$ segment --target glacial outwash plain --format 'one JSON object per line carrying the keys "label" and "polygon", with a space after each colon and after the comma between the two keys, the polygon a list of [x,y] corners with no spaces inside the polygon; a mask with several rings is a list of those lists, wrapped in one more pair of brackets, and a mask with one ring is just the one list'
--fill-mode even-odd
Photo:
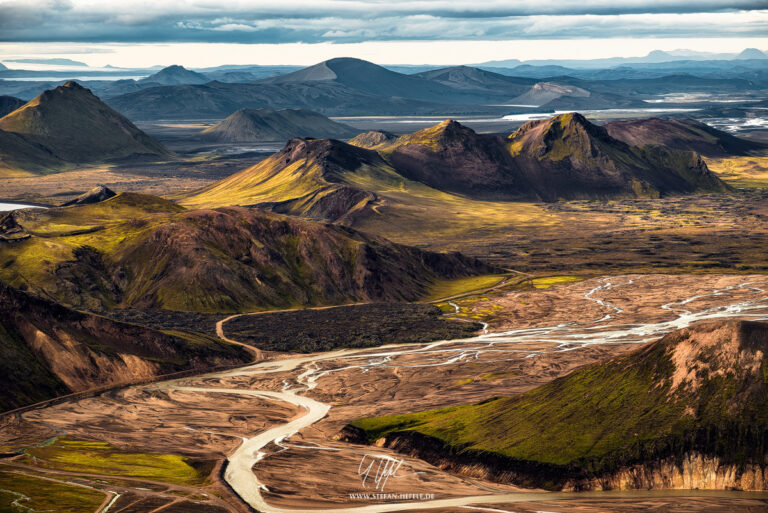
{"label": "glacial outwash plain", "polygon": [[[145,65],[97,65],[59,56],[33,57],[0,45],[0,513],[293,513],[478,512],[519,513],[768,512],[768,56],[745,39],[736,53],[649,49],[640,57],[461,59],[466,65],[381,64],[341,55],[311,64],[227,64],[243,57],[233,50],[209,66],[208,44],[224,53],[229,40],[208,40],[180,65],[156,66],[178,42],[160,42]],[[86,59],[124,58],[132,42],[111,43]],[[177,20],[175,26],[203,33],[207,23]],[[0,16],[21,8],[0,0]],[[246,29],[232,20],[222,34]]]}

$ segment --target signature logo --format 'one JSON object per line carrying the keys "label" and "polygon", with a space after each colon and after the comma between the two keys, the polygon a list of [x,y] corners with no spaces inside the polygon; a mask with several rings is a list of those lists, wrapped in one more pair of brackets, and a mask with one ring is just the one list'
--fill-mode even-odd
{"label": "signature logo", "polygon": [[398,478],[397,472],[405,461],[385,455],[373,455],[365,454],[361,460],[358,469],[358,474],[361,479],[361,483],[364,488],[372,485],[377,491],[383,491],[386,484],[390,477]]}

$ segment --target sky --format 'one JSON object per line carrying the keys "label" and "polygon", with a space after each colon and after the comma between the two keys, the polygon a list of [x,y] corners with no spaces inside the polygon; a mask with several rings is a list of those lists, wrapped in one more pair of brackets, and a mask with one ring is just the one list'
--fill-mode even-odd
{"label": "sky", "polygon": [[309,64],[337,56],[359,57],[385,64],[458,64],[503,59],[572,59],[644,55],[653,50],[691,49],[710,52],[737,52],[749,46],[768,51],[768,4],[766,0],[697,1],[683,0],[289,0],[169,1],[163,0],[0,0],[0,59],[52,57],[72,58],[94,66],[112,65],[126,67],[177,64],[200,67],[228,64]]}

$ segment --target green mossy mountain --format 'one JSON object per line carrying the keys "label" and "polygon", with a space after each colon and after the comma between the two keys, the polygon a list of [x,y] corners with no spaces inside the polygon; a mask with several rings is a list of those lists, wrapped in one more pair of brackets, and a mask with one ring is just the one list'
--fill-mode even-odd
{"label": "green mossy mountain", "polygon": [[[92,93],[75,82],[68,82],[63,85],[44,92],[34,99],[0,119],[0,130],[14,134],[30,145],[40,149],[58,162],[73,163],[83,163],[98,162],[140,155],[167,158],[171,156],[170,152],[158,142],[140,130],[122,115],[108,106]],[[58,170],[54,162],[35,162],[26,152],[24,158],[37,166],[21,170],[34,171],[38,168],[47,168],[52,171]],[[3,161],[19,161],[16,150],[3,146]]]}
{"label": "green mossy mountain", "polygon": [[633,465],[652,465],[665,460],[681,465],[685,457],[695,453],[717,458],[720,465],[733,465],[737,470],[751,464],[763,464],[768,451],[768,324],[759,322],[716,321],[676,331],[630,354],[587,367],[518,396],[494,398],[481,403],[426,412],[360,420],[351,425],[370,441],[386,437],[389,445],[398,437],[413,446],[441,447],[454,458],[494,465],[496,475],[507,472],[519,483],[556,488],[608,477]]}
{"label": "green mossy mountain", "polygon": [[657,197],[673,194],[700,192],[726,192],[729,187],[712,173],[698,154],[657,145],[631,146],[610,136],[606,129],[591,123],[578,113],[558,115],[550,120],[532,121],[522,126],[507,139],[507,147],[514,159],[517,170],[545,200],[566,199],[591,199],[615,197]]}
{"label": "green mossy mountain", "polygon": [[398,188],[404,191],[409,183],[424,184],[437,193],[450,193],[483,200],[525,200],[592,199],[622,197],[657,197],[665,195],[698,192],[723,192],[729,189],[706,165],[698,154],[657,146],[635,147],[613,138],[605,130],[576,113],[560,115],[548,120],[527,123],[507,138],[479,134],[455,121],[447,120],[435,126],[395,138],[385,133],[363,133],[346,144],[338,141],[293,139],[279,152],[256,165],[182,199],[182,204],[191,206],[258,205],[284,213],[335,221],[375,214],[375,203],[387,202],[380,197]]}
{"label": "green mossy mountain", "polygon": [[242,207],[229,207],[210,210],[186,210],[175,204],[152,196],[124,193],[98,203],[43,210],[19,210],[7,214],[14,222],[0,222],[0,226],[11,226],[17,239],[25,232],[30,237],[2,247],[0,279],[15,286],[26,285],[33,292],[73,306],[98,310],[119,307],[205,312],[228,312],[374,301],[412,301],[422,298],[433,281],[485,273],[493,270],[479,261],[456,254],[438,254],[396,244],[349,229]]}
{"label": "green mossy mountain", "polygon": [[135,382],[164,374],[193,369],[203,369],[226,364],[243,364],[250,361],[250,354],[241,348],[210,337],[180,333],[167,333],[110,320],[99,316],[72,310],[45,299],[35,297],[0,283],[0,385],[4,388],[0,398],[0,412],[71,393],[114,384]]}

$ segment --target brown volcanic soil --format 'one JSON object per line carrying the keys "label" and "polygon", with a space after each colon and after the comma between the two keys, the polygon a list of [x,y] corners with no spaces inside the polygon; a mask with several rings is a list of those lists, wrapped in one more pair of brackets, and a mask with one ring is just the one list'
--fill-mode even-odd
{"label": "brown volcanic soil", "polygon": [[[718,313],[717,307],[738,304],[747,309],[735,316],[768,315],[768,276],[742,276],[724,275],[696,276],[633,275],[585,280],[544,290],[516,290],[487,294],[459,303],[462,315],[488,316],[487,311],[495,311],[490,328],[494,336],[440,344],[385,347],[317,355],[270,355],[275,361],[252,367],[179,381],[185,386],[281,391],[286,386],[332,406],[327,417],[276,445],[271,443],[262,450],[268,455],[254,467],[257,477],[270,491],[265,495],[272,506],[303,508],[372,503],[348,495],[372,490],[362,488],[358,468],[365,453],[401,457],[386,449],[352,444],[334,439],[342,426],[356,418],[413,411],[476,402],[492,397],[522,392],[587,364],[604,360],[633,349],[643,340],[655,338],[685,311]],[[268,426],[304,413],[281,402],[226,394],[211,394],[174,390],[165,385],[143,386],[22,414],[22,420],[0,427],[0,443],[16,445],[49,437],[51,427],[77,437],[106,440],[118,446],[218,458],[230,453],[238,445],[235,436],[251,436]],[[503,511],[678,511],[718,511],[716,507],[761,508],[765,503],[756,499],[722,498],[683,499],[664,497],[614,502],[585,496],[574,501],[476,505]],[[414,458],[405,458],[398,476],[387,483],[385,493],[433,493],[437,499],[515,490],[449,474]],[[294,369],[264,373],[258,369],[301,361]],[[310,375],[317,386],[308,393],[300,390]],[[636,325],[643,325],[650,331],[632,332]]]}

